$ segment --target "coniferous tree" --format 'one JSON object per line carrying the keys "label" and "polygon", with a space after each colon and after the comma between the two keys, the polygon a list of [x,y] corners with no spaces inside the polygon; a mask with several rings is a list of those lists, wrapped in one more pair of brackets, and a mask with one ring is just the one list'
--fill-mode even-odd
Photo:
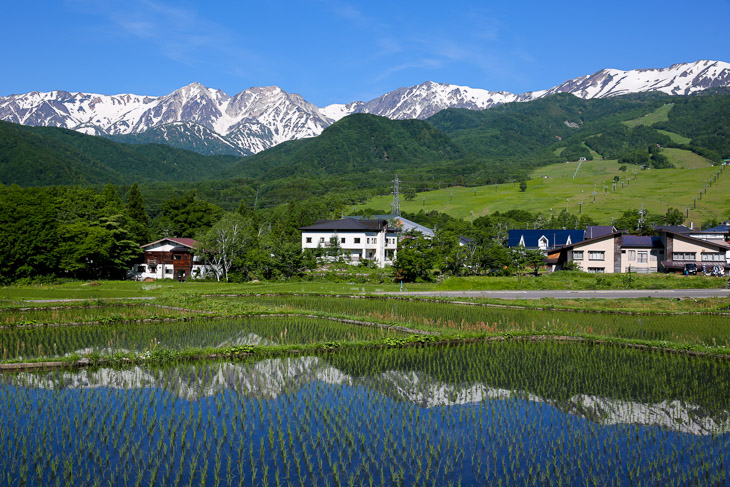
{"label": "coniferous tree", "polygon": [[130,188],[127,201],[127,212],[130,217],[147,228],[148,222],[148,218],[144,206],[142,197],[137,183],[135,182]]}

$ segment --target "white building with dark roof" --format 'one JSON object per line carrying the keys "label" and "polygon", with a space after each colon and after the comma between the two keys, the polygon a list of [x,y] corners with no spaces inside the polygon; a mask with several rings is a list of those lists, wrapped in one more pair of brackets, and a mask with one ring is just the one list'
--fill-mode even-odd
{"label": "white building with dark roof", "polygon": [[357,263],[365,259],[372,260],[380,267],[392,264],[396,256],[398,241],[397,234],[398,230],[389,226],[387,220],[367,220],[352,218],[345,218],[338,220],[318,220],[312,225],[300,228],[302,241],[302,249],[331,249],[335,241],[341,252],[341,256],[346,262]]}

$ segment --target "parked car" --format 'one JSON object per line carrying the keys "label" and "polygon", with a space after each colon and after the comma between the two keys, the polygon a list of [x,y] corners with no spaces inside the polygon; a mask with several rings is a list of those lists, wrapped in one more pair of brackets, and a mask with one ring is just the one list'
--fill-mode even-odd
{"label": "parked car", "polygon": [[697,275],[697,265],[693,263],[689,263],[684,265],[684,274],[687,275]]}

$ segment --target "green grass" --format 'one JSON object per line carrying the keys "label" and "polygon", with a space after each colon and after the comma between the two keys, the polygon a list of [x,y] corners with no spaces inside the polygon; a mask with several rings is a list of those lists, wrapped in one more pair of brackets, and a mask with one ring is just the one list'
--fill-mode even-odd
{"label": "green grass", "polygon": [[707,168],[712,165],[710,161],[699,155],[687,150],[672,148],[667,148],[662,150],[662,154],[666,155],[672,165],[678,169],[690,169]]}
{"label": "green grass", "polygon": [[673,132],[657,129],[658,132],[668,136],[674,142],[680,144],[688,145],[692,140],[689,138]]}
{"label": "green grass", "polygon": [[[396,291],[400,290],[400,283],[393,282],[373,283],[363,283],[293,280],[282,282],[236,283],[200,282],[196,281],[182,282],[166,280],[153,283],[144,283],[132,281],[98,281],[92,287],[83,282],[38,286],[9,286],[0,288],[0,309],[4,308],[60,306],[79,306],[79,301],[43,303],[30,303],[25,300],[83,299],[92,303],[120,306],[124,303],[138,305],[148,301],[124,301],[124,297],[151,297],[150,303],[186,307],[188,301],[202,295],[235,294],[318,294],[354,295]],[[599,275],[601,284],[596,284],[599,278],[592,274],[577,272],[562,272],[532,277],[452,277],[440,283],[407,283],[403,286],[411,291],[448,290],[523,290],[569,289],[576,290],[589,289],[625,289],[625,275]],[[723,286],[723,280],[700,276],[680,276],[668,274],[635,275],[632,286],[639,289],[698,288],[717,288]],[[156,314],[169,314],[164,311],[157,311]],[[121,302],[114,298],[122,298]]]}
{"label": "green grass", "polygon": [[652,112],[636,119],[625,121],[622,123],[629,127],[633,127],[641,125],[650,126],[654,125],[655,123],[668,121],[668,113],[675,104],[672,103],[666,104]]}
{"label": "green grass", "polygon": [[[401,201],[401,209],[410,212],[437,210],[458,218],[470,220],[472,210],[475,217],[499,211],[518,209],[555,215],[565,208],[576,215],[581,211],[579,202],[583,200],[582,211],[600,223],[608,224],[628,209],[637,209],[642,206],[654,213],[665,213],[670,206],[684,210],[689,205],[689,220],[697,223],[712,218],[730,216],[730,177],[723,173],[720,178],[697,203],[697,208],[693,209],[693,198],[699,198],[699,192],[719,168],[713,167],[700,167],[693,169],[656,169],[641,171],[637,167],[628,165],[629,172],[621,172],[615,160],[583,162],[574,179],[578,163],[564,163],[545,166],[533,172],[526,191],[521,193],[518,183],[473,187],[454,187],[420,193],[411,201]],[[389,195],[371,198],[362,206],[370,208],[389,208],[392,199]],[[699,166],[702,162],[689,158],[685,153],[673,152],[670,157],[687,157],[687,166]],[[625,185],[613,191],[612,178],[618,175]],[[597,192],[595,204],[592,194],[595,188]],[[631,179],[627,186],[625,182],[627,176]],[[634,181],[634,169],[638,172]],[[604,184],[608,189],[604,195]]]}

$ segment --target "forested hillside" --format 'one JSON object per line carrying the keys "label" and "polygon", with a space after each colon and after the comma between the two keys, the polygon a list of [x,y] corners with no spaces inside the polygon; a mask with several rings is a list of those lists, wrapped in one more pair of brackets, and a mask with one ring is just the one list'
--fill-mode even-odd
{"label": "forested hillside", "polygon": [[137,181],[193,181],[211,178],[239,158],[230,156],[207,156],[158,144],[133,145],[116,143],[104,138],[91,136],[70,130],[47,127],[28,127],[0,121],[0,183],[28,186],[67,185],[71,184],[90,185],[111,182],[115,184],[127,184]]}

